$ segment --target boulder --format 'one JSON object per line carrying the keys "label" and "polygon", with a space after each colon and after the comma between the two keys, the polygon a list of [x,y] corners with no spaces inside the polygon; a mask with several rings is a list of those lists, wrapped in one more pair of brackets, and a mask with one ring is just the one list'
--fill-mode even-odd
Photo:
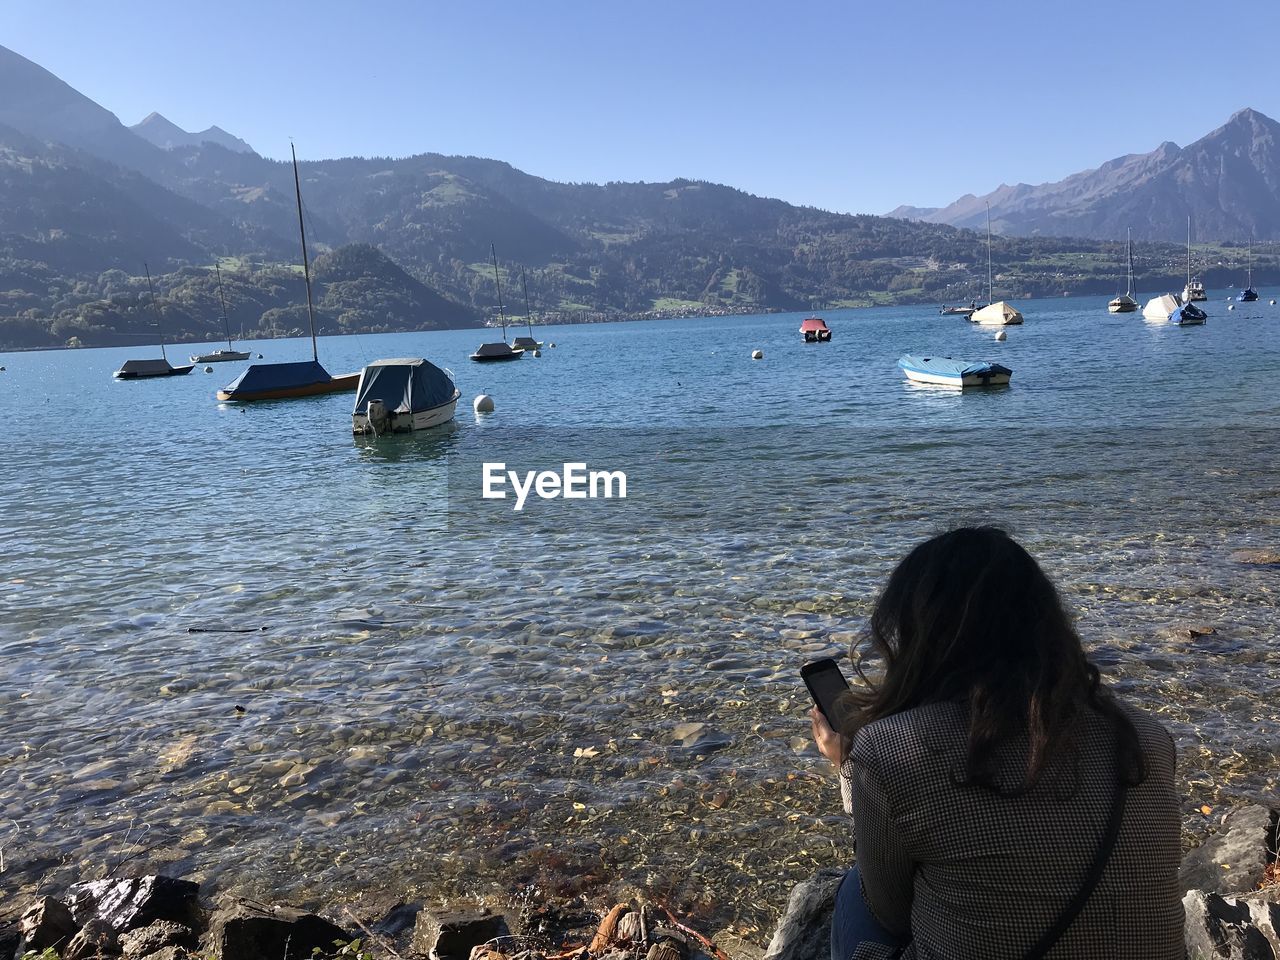
{"label": "boulder", "polygon": [[1249,901],[1193,890],[1184,897],[1183,903],[1186,916],[1185,940],[1188,956],[1194,960],[1276,960],[1280,955],[1280,904],[1259,900]]}
{"label": "boulder", "polygon": [[193,918],[197,904],[198,885],[194,882],[163,876],[152,875],[137,878],[100,880],[75,884],[68,889],[70,909],[77,923],[84,924],[93,918],[103,919],[118,933],[147,926],[160,919],[181,923],[190,922]]}
{"label": "boulder", "polygon": [[60,951],[77,932],[78,927],[68,906],[53,898],[45,896],[38,899],[24,912],[19,922],[19,929],[24,939],[24,949],[30,951],[41,951],[50,948]]}
{"label": "boulder", "polygon": [[1182,891],[1198,890],[1224,895],[1246,893],[1259,887],[1269,859],[1268,842],[1270,831],[1274,828],[1275,816],[1266,806],[1252,805],[1235,809],[1228,814],[1221,829],[1184,857],[1179,878]]}
{"label": "boulder", "polygon": [[468,960],[473,948],[496,937],[510,935],[510,930],[503,916],[486,909],[477,912],[461,911],[436,911],[424,909],[418,915],[412,940],[412,952],[422,955],[428,955],[434,960]]}
{"label": "boulder", "polygon": [[159,920],[149,925],[123,934],[119,938],[121,950],[125,958],[148,957],[167,947],[179,947],[192,948],[196,946],[197,938],[192,928],[186,925],[170,921]]}
{"label": "boulder", "polygon": [[765,960],[827,960],[830,956],[830,928],[836,892],[847,871],[842,868],[824,868],[807,880],[796,885],[791,892],[784,915],[779,921],[765,955]]}
{"label": "boulder", "polygon": [[16,920],[12,921],[0,921],[0,960],[13,960],[22,942],[22,934]]}
{"label": "boulder", "polygon": [[88,920],[67,945],[61,956],[61,960],[97,960],[101,958],[120,956],[120,949],[116,931],[108,921],[96,917]]}
{"label": "boulder", "polygon": [[349,942],[355,938],[352,934],[315,914],[286,906],[267,906],[248,901],[235,899],[220,907],[210,920],[209,933],[210,946],[217,957],[227,960],[281,960],[287,952],[290,957],[309,958],[317,948],[326,953],[333,953],[335,942]]}

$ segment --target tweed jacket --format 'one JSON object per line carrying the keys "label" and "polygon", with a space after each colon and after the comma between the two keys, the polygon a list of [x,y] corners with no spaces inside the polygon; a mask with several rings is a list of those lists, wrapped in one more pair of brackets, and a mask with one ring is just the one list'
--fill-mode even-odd
{"label": "tweed jacket", "polygon": [[[863,899],[884,928],[913,938],[903,957],[921,960],[1017,960],[1050,928],[1080,887],[1110,816],[1115,766],[1111,726],[1090,710],[1077,729],[1077,762],[1054,762],[1034,789],[1022,796],[1004,797],[981,787],[955,785],[953,774],[962,770],[967,738],[967,707],[950,701],[913,709],[870,723],[858,732],[841,771],[842,788],[853,817]],[[1080,960],[1184,960],[1183,913],[1177,876],[1180,859],[1180,802],[1174,786],[1175,750],[1168,732],[1145,714],[1126,708],[1138,731],[1146,766],[1145,782],[1127,790],[1120,833],[1107,867],[1087,904],[1047,956]],[[997,756],[998,783],[1017,786],[1026,748],[1012,745]],[[865,945],[850,960],[865,960],[892,955]]]}

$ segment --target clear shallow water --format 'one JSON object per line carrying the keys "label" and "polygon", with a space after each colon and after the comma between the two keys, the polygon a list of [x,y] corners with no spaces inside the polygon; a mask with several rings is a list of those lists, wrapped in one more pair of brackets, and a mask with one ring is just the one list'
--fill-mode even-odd
{"label": "clear shallow water", "polygon": [[[465,359],[482,337],[474,332],[329,338],[320,343],[325,366],[341,373],[381,356],[424,355],[456,372],[464,401],[453,429],[372,442],[349,435],[350,395],[235,408],[212,397],[243,365],[150,382],[114,383],[109,374],[137,349],[0,355],[0,410],[8,426],[0,467],[5,552],[0,563],[0,886],[73,876],[134,856],[234,889],[318,900],[373,886],[418,893],[502,895],[518,882],[566,892],[632,885],[758,939],[797,878],[850,855],[833,780],[808,743],[799,663],[848,646],[882,578],[910,544],[954,522],[993,519],[1012,527],[1060,582],[1106,675],[1169,724],[1180,745],[1189,830],[1201,805],[1276,794],[1280,669],[1274,665],[1280,570],[1232,559],[1238,549],[1279,549],[1280,307],[1213,303],[1205,328],[1168,329],[1105,314],[1105,298],[1028,302],[1008,341],[927,308],[827,312],[832,344],[800,344],[795,315],[542,328],[543,358],[481,367]],[[533,502],[521,513],[479,496],[482,460],[541,470],[574,458],[629,474],[627,501]],[[1004,361],[1016,371],[1010,389],[963,394],[905,384],[894,363],[907,350]],[[256,342],[268,360],[305,359],[309,341]],[[477,422],[468,400],[483,390],[496,397],[497,414]]]}

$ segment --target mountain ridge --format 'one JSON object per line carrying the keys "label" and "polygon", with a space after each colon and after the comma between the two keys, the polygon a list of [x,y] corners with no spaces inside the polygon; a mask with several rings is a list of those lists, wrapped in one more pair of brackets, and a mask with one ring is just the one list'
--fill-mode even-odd
{"label": "mountain ridge", "polygon": [[161,149],[170,150],[180,146],[198,146],[206,142],[214,143],[233,152],[242,153],[257,153],[246,141],[229,133],[215,124],[202,131],[194,132],[187,131],[154,110],[139,123],[129,126],[129,130]]}
{"label": "mountain ridge", "polygon": [[890,214],[916,220],[982,230],[989,202],[993,229],[1014,236],[1044,235],[1112,239],[1124,236],[1126,227],[1133,227],[1135,238],[1174,241],[1185,235],[1186,216],[1191,216],[1200,239],[1241,240],[1280,239],[1280,123],[1248,106],[1233,113],[1226,122],[1184,148],[1168,140],[1147,153],[1126,154],[1057,181],[1039,184],[1003,184],[985,195],[966,194],[941,209],[900,206]]}

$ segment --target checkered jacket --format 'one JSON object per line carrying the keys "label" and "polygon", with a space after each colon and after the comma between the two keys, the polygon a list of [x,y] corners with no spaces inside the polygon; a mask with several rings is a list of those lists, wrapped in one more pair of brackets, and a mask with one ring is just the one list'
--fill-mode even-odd
{"label": "checkered jacket", "polygon": [[[1031,793],[1004,798],[987,789],[954,785],[953,773],[962,769],[967,737],[967,711],[962,703],[951,702],[919,707],[873,722],[859,731],[840,773],[847,809],[853,816],[864,900],[886,930],[910,934],[913,942],[902,956],[919,960],[1017,960],[1051,927],[1081,885],[1109,818],[1114,768],[1110,725],[1091,711],[1080,723],[1078,764],[1056,761]],[[1169,733],[1150,717],[1130,709],[1146,759],[1146,782],[1128,790],[1120,834],[1108,864],[1088,903],[1047,956],[1077,960],[1184,960],[1183,915],[1177,877],[1180,860],[1180,807],[1174,786],[1175,750]],[[998,783],[1015,786],[1026,747],[1011,746],[998,756]],[[864,944],[851,960],[893,956],[892,952]]]}

